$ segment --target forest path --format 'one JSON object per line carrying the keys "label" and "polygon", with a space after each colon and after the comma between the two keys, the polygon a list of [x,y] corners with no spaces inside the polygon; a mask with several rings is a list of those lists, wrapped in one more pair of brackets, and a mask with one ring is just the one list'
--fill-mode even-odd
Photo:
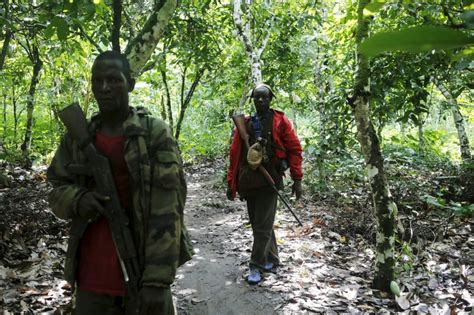
{"label": "forest path", "polygon": [[[205,168],[201,167],[198,173],[188,175],[188,194],[185,221],[197,252],[191,261],[180,268],[173,290],[174,294],[177,299],[178,315],[189,314],[305,314],[331,310],[336,312],[361,310],[350,305],[365,291],[371,293],[366,276],[370,267],[369,259],[366,253],[357,250],[353,244],[349,245],[344,237],[332,232],[322,237],[323,220],[301,216],[306,225],[302,228],[298,226],[286,209],[279,208],[275,224],[275,229],[280,249],[281,266],[271,273],[264,273],[262,282],[258,285],[248,285],[245,279],[248,273],[248,264],[252,242],[252,234],[248,219],[245,203],[238,200],[231,202],[226,199],[225,190],[220,185],[223,173],[216,174],[214,167]],[[356,264],[350,270],[342,270],[339,265],[349,261]],[[376,299],[375,303],[389,308],[390,300]],[[341,251],[337,258],[333,253],[335,248]],[[361,277],[357,277],[361,273],[365,274]],[[374,308],[367,305],[369,310]]]}
{"label": "forest path", "polygon": [[244,203],[239,201],[234,203],[227,202],[225,194],[210,188],[216,181],[212,179],[207,182],[190,178],[188,182],[188,192],[185,221],[192,238],[196,253],[192,260],[180,269],[173,291],[178,299],[178,314],[271,314],[277,305],[284,300],[279,294],[269,291],[263,291],[256,286],[250,286],[246,283],[245,278],[247,263],[241,258],[248,257],[248,242],[241,243],[241,240],[234,239],[236,234],[243,235],[250,240],[251,238],[250,228],[243,223]]}

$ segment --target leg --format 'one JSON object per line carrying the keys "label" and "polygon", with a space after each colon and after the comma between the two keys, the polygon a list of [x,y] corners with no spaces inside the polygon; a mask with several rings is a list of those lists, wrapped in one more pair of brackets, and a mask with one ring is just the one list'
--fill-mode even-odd
{"label": "leg", "polygon": [[250,266],[261,268],[268,262],[278,263],[278,252],[273,227],[276,210],[277,199],[277,195],[270,187],[266,187],[259,190],[255,196],[247,200],[249,215],[252,226],[254,240],[253,245]]}
{"label": "leg", "polygon": [[117,297],[105,294],[99,294],[92,292],[88,291],[84,291],[77,289],[76,294],[76,304],[75,309],[73,314],[78,315],[121,315],[125,314],[123,306],[123,297]]}

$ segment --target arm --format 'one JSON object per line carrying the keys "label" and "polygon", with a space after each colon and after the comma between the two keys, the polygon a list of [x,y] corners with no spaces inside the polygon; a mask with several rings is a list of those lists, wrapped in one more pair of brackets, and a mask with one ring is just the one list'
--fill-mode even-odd
{"label": "arm", "polygon": [[161,288],[168,288],[174,280],[179,261],[183,209],[186,197],[186,185],[181,161],[177,147],[169,129],[163,122],[154,119],[151,133],[150,158],[152,173],[150,197],[150,210],[147,226],[145,238],[145,264],[142,279],[143,285]]}
{"label": "arm", "polygon": [[238,168],[240,163],[242,144],[241,138],[240,138],[239,134],[235,128],[232,141],[229,154],[229,165],[227,175],[227,180],[228,188],[230,189],[232,200],[236,197]]}
{"label": "arm", "polygon": [[288,162],[290,170],[291,178],[294,180],[301,180],[303,176],[302,167],[302,148],[300,142],[292,125],[288,118],[284,116],[282,121],[280,134],[282,143],[286,150]]}
{"label": "arm", "polygon": [[87,189],[78,185],[75,181],[74,175],[70,174],[67,169],[66,166],[73,161],[72,146],[72,141],[66,134],[63,138],[47,171],[47,175],[48,181],[52,184],[53,188],[48,197],[49,205],[56,216],[63,219],[70,219],[78,215],[77,211],[79,199],[88,191]]}

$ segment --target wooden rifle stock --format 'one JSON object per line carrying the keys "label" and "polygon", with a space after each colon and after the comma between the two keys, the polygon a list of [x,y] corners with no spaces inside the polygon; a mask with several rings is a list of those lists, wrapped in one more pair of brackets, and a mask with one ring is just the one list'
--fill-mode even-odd
{"label": "wooden rifle stock", "polygon": [[[266,169],[260,164],[257,169],[264,177],[270,185],[280,198],[287,208],[291,213],[294,217],[300,226],[302,226],[302,223],[291,208],[288,202],[284,196],[280,194],[273,179]],[[249,150],[249,136],[246,129],[245,118],[244,114],[237,114],[232,116],[232,119],[235,125],[241,139],[244,143],[246,149]]]}

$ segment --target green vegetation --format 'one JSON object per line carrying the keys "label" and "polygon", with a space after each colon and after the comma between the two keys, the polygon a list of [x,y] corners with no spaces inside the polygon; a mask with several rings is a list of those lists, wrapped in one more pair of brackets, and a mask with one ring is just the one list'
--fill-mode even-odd
{"label": "green vegetation", "polygon": [[[367,106],[365,113],[373,126],[383,156],[387,179],[399,212],[434,210],[467,218],[473,215],[473,187],[472,147],[474,131],[474,44],[474,2],[469,0],[373,1],[364,8],[363,18],[370,23],[367,37],[357,48],[354,35],[358,26],[357,1],[273,1],[255,0],[242,4],[242,22],[251,32],[250,41],[245,44],[241,36],[245,29],[238,29],[232,1],[200,1],[182,0],[179,4],[149,57],[141,57],[144,65],[135,72],[140,73],[131,103],[146,107],[155,115],[167,121],[176,137],[186,163],[226,158],[232,129],[230,117],[236,111],[251,112],[253,108],[247,97],[253,85],[252,78],[259,75],[275,89],[274,107],[287,113],[295,124],[305,150],[305,186],[313,199],[330,199],[349,204],[362,202],[368,191],[366,164],[357,133],[358,102],[363,99]],[[0,162],[26,165],[48,163],[64,130],[57,117],[58,110],[76,100],[90,116],[96,109],[89,83],[91,62],[98,50],[106,50],[121,44],[127,53],[150,38],[134,40],[145,27],[145,21],[169,1],[113,1],[109,0],[39,1],[6,1],[1,3],[0,106]],[[368,61],[368,84],[361,89],[357,82],[360,58]],[[113,37],[113,3],[123,2],[119,31]],[[401,241],[401,256],[409,259],[403,266],[408,266],[413,251]],[[248,51],[260,52],[254,61]],[[250,70],[257,62],[261,73]]]}

